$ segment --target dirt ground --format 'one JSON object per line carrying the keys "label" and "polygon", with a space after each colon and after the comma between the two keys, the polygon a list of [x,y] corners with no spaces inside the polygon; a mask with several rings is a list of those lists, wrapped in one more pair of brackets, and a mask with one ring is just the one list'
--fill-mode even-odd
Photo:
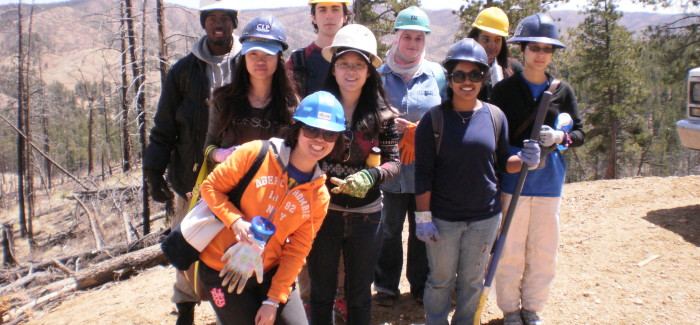
{"label": "dirt ground", "polygon": [[[561,236],[558,259],[558,271],[549,302],[542,314],[546,324],[700,324],[700,186],[700,175],[678,178],[635,178],[567,184],[564,189],[561,213]],[[176,317],[173,306],[169,301],[174,270],[170,267],[155,267],[125,281],[111,283],[86,292],[80,292],[50,311],[35,311],[29,324],[174,324]],[[416,304],[408,293],[403,293],[398,304],[391,308],[373,306],[373,324],[417,324],[424,323],[422,306]],[[502,324],[502,314],[495,305],[495,299],[492,294],[482,321],[486,324]],[[197,309],[196,324],[215,324],[215,319],[209,305],[203,305]],[[405,278],[400,285],[403,292],[409,292]]]}

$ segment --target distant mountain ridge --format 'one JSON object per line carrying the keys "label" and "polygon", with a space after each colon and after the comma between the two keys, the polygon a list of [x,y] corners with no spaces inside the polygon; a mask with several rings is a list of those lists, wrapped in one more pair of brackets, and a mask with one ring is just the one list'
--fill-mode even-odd
{"label": "distant mountain ridge", "polygon": [[[67,2],[42,5],[37,5],[34,14],[33,30],[36,34],[35,39],[46,43],[41,52],[44,78],[49,81],[57,81],[72,85],[80,79],[78,69],[88,80],[98,80],[106,73],[115,73],[104,70],[105,62],[115,65],[119,59],[119,37],[116,24],[118,20],[119,2],[110,0],[78,0]],[[196,10],[166,3],[166,34],[168,35],[170,62],[174,63],[176,59],[188,53],[193,42],[203,35]],[[238,32],[251,18],[264,13],[274,14],[286,28],[290,50],[308,45],[316,38],[309,19],[309,7],[294,7],[290,8],[241,11]],[[427,11],[432,23],[432,33],[427,40],[427,59],[438,63],[443,59],[448,47],[455,42],[454,36],[460,25],[458,18],[451,10]],[[0,67],[9,68],[16,63],[17,23],[16,5],[0,6],[0,55]],[[652,13],[624,13],[621,21],[630,31],[640,31],[648,26],[667,22],[678,16]],[[583,21],[584,16],[575,11],[549,11],[550,15],[557,20],[563,34]],[[149,54],[154,56],[157,41],[154,2],[150,1],[148,9],[147,24],[147,43]],[[141,7],[136,7],[134,13],[137,24],[141,23]],[[26,31],[29,12],[26,5],[24,13]],[[154,70],[155,63],[151,62],[149,69]],[[384,42],[391,41],[389,36]]]}

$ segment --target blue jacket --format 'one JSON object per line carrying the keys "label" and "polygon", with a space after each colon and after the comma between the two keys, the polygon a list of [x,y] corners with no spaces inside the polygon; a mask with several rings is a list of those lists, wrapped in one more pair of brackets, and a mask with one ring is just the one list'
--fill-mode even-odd
{"label": "blue jacket", "polygon": [[[413,122],[418,122],[431,107],[439,105],[445,98],[446,85],[444,71],[441,66],[433,62],[425,61],[415,77],[407,82],[398,74],[394,72],[385,64],[378,69],[390,104],[399,111],[400,117]],[[400,173],[394,178],[382,184],[380,188],[384,191],[396,193],[415,193],[415,162],[408,165],[401,164]]]}

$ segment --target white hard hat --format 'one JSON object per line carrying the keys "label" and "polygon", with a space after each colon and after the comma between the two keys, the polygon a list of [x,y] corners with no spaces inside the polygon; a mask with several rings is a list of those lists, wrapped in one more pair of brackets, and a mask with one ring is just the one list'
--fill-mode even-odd
{"label": "white hard hat", "polygon": [[200,4],[199,9],[200,11],[215,10],[233,10],[235,11],[240,10],[234,5],[233,0],[200,0]]}
{"label": "white hard hat", "polygon": [[370,55],[370,63],[376,68],[382,65],[382,61],[377,55],[377,42],[375,37],[371,30],[364,26],[359,24],[350,24],[341,28],[336,34],[331,45],[322,49],[322,54],[325,59],[330,62],[339,48],[343,48],[365,52]]}

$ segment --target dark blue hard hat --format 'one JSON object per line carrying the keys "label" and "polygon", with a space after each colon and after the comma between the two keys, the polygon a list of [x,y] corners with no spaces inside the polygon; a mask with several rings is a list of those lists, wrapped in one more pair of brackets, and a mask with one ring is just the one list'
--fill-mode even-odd
{"label": "dark blue hard hat", "polygon": [[240,36],[240,41],[243,42],[251,38],[256,38],[266,40],[279,42],[282,46],[282,50],[286,50],[288,47],[286,40],[286,32],[280,21],[271,15],[267,14],[256,17],[246,24]]}
{"label": "dark blue hard hat", "polygon": [[525,17],[518,25],[514,33],[514,36],[507,41],[509,43],[518,43],[535,42],[552,45],[559,48],[567,48],[564,44],[559,41],[558,29],[551,18],[541,13]]}
{"label": "dark blue hard hat", "polygon": [[442,63],[444,68],[450,61],[465,61],[474,63],[485,72],[489,69],[487,53],[481,45],[472,38],[464,38],[450,47],[445,58]]}

